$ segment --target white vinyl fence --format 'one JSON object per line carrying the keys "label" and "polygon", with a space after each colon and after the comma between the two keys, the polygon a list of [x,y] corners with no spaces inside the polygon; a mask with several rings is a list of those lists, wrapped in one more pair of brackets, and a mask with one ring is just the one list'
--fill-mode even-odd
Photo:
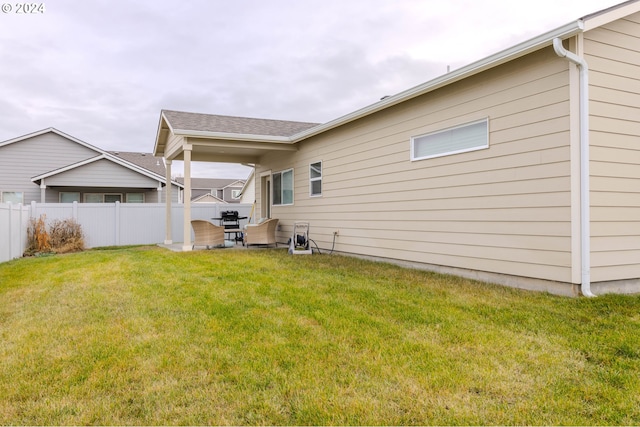
{"label": "white vinyl fence", "polygon": [[[158,203],[131,204],[123,203],[38,203],[34,203],[22,208],[24,224],[19,228],[15,218],[5,219],[5,209],[17,215],[17,208],[3,204],[0,213],[0,246],[4,247],[7,240],[13,238],[26,240],[26,230],[29,217],[36,218],[46,214],[46,223],[50,225],[53,220],[75,219],[80,225],[85,237],[85,246],[89,248],[107,246],[118,246],[142,244],[157,244],[165,241],[165,225],[166,205]],[[219,218],[222,211],[237,211],[241,217],[250,215],[252,204],[223,204],[195,203],[190,206],[192,219],[214,220],[211,218]],[[183,226],[184,204],[172,204],[172,239],[175,243],[184,241]],[[17,248],[6,256],[0,251],[0,262],[21,256],[25,248]],[[245,224],[247,220],[241,220],[241,226]]]}
{"label": "white vinyl fence", "polygon": [[29,218],[29,208],[20,204],[15,205],[8,203],[0,203],[0,262],[7,261],[16,258],[21,257],[26,248],[27,234],[27,229]]}

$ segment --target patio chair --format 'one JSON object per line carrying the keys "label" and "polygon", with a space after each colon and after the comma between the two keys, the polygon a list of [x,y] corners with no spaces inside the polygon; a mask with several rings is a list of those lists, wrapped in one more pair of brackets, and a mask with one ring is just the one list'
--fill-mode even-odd
{"label": "patio chair", "polygon": [[271,219],[267,219],[257,224],[246,224],[244,231],[244,236],[243,245],[249,246],[250,245],[277,245],[275,233],[278,223],[278,219],[273,218]]}
{"label": "patio chair", "polygon": [[210,222],[203,220],[192,220],[191,225],[193,229],[195,237],[193,244],[193,249],[196,246],[204,246],[208,249],[211,247],[225,247],[225,234],[224,236],[225,229],[224,227],[215,225]]}

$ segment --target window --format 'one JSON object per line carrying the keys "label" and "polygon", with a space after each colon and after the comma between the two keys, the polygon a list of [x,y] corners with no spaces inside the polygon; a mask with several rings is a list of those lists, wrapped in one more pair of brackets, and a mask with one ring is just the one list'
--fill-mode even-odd
{"label": "window", "polygon": [[239,199],[241,195],[241,190],[232,190],[232,198],[235,199]]}
{"label": "window", "polygon": [[293,169],[283,171],[273,174],[272,182],[273,184],[273,205],[288,205],[293,204]]}
{"label": "window", "polygon": [[310,179],[310,196],[314,197],[315,196],[322,196],[322,162],[317,162],[310,164],[310,169],[309,173]]}
{"label": "window", "polygon": [[20,204],[18,203],[23,204],[24,202],[24,193],[22,192],[4,191],[1,194],[1,201],[5,203]]}
{"label": "window", "polygon": [[60,203],[65,203],[80,202],[80,193],[78,192],[60,192],[59,195],[59,199]]}
{"label": "window", "polygon": [[450,128],[411,138],[411,160],[418,160],[449,155],[488,148],[488,118],[483,120],[470,123],[463,125]]}
{"label": "window", "polygon": [[144,203],[144,193],[127,193],[126,196],[126,203]]}
{"label": "window", "polygon": [[122,202],[122,194],[114,194],[92,193],[84,193],[84,203],[107,203]]}

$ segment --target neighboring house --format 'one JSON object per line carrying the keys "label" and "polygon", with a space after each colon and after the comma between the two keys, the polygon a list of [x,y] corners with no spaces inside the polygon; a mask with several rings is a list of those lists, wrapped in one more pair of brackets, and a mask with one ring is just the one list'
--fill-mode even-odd
{"label": "neighboring house", "polygon": [[240,203],[245,203],[254,204],[256,199],[255,196],[255,168],[253,168],[250,173],[241,191],[240,196]]}
{"label": "neighboring house", "polygon": [[588,16],[337,119],[321,125],[162,111],[153,154],[186,161],[222,161],[255,164],[257,214],[280,219],[279,241],[286,242],[295,221],[309,221],[311,238],[322,248],[331,248],[335,237],[335,250],[360,256],[389,260],[512,286],[564,294],[640,291],[640,1],[631,1]]}
{"label": "neighboring house", "polygon": [[[240,203],[240,193],[246,181],[234,179],[195,178],[191,178],[191,199],[192,201],[204,195],[210,195],[214,198],[209,201],[220,200],[226,203]],[[182,184],[184,183],[184,178],[179,178],[175,179]]]}
{"label": "neighboring house", "polygon": [[[53,128],[49,128],[0,143],[0,202],[7,202],[28,204],[34,201],[42,203],[76,202],[85,203],[119,202],[128,203],[154,203],[167,201],[162,196],[166,181],[164,163],[161,158],[142,153],[107,152]],[[173,201],[177,202],[181,184],[173,182],[174,189],[172,193]]]}
{"label": "neighboring house", "polygon": [[209,193],[198,196],[192,199],[192,203],[212,203],[227,204],[227,202],[220,198],[216,197]]}

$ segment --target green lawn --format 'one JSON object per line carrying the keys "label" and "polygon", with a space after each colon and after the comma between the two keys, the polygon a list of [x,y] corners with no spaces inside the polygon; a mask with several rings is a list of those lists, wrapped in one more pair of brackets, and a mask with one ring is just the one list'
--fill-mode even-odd
{"label": "green lawn", "polygon": [[290,256],[283,250],[219,250],[175,253],[159,248],[140,247],[89,251],[83,253],[16,260],[0,265],[0,424],[26,425],[125,424],[129,425],[224,424],[260,425],[521,424],[640,424],[640,296],[604,296],[593,299],[560,297],[493,286],[467,280],[334,255]]}

